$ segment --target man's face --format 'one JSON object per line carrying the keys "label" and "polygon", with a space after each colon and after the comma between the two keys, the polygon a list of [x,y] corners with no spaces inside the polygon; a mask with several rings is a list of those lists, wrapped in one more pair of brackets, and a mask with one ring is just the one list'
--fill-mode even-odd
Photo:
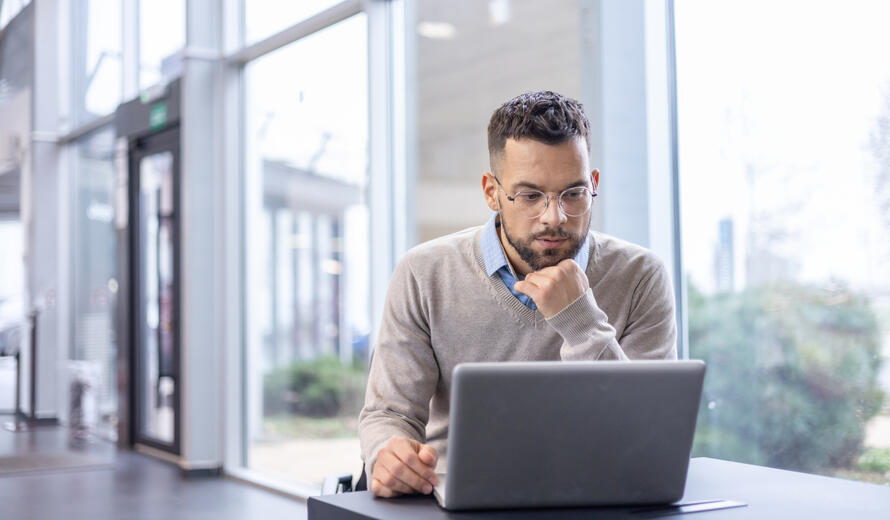
{"label": "man's face", "polygon": [[565,189],[578,186],[585,186],[594,190],[598,181],[598,172],[591,173],[588,166],[588,155],[583,139],[579,138],[555,145],[550,145],[529,139],[516,140],[508,138],[503,154],[494,160],[493,167],[503,189],[497,189],[497,182],[487,176],[482,181],[489,207],[500,212],[500,219],[503,236],[506,240],[505,249],[515,268],[523,274],[557,264],[564,259],[575,257],[583,243],[589,228],[591,212],[572,217],[566,215],[560,210],[556,198],[550,199],[544,214],[534,219],[520,213],[517,206],[506,198],[521,191],[536,190],[552,196],[557,196]]}

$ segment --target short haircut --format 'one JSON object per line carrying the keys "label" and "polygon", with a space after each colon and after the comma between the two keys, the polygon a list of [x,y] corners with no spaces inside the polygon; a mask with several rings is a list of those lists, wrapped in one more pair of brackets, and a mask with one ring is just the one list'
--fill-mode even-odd
{"label": "short haircut", "polygon": [[493,167],[494,159],[503,154],[506,142],[509,138],[518,140],[526,138],[553,145],[562,143],[578,137],[583,138],[589,151],[590,143],[590,125],[580,102],[551,91],[536,91],[522,94],[506,102],[496,109],[491,117],[488,129],[488,148]]}

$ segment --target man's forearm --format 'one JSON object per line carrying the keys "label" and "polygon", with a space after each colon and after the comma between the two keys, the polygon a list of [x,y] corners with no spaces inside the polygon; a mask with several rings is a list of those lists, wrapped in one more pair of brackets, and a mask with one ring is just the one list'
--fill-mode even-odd
{"label": "man's forearm", "polygon": [[676,328],[673,309],[673,295],[669,287],[656,286],[643,288],[646,293],[632,312],[622,336],[618,337],[606,314],[598,306],[591,289],[559,313],[551,317],[547,322],[565,339],[560,351],[562,361],[612,359],[616,360],[639,359],[676,359]]}
{"label": "man's forearm", "polygon": [[601,359],[606,352],[611,352],[613,357],[617,359],[629,359],[616,340],[616,331],[608,321],[606,314],[598,307],[593,296],[592,290],[588,289],[585,293],[557,314],[547,320],[548,324],[556,330],[563,338],[564,342],[560,350],[560,358],[565,361],[594,360]]}
{"label": "man's forearm", "polygon": [[366,466],[366,472],[370,474],[379,451],[392,437],[398,436],[416,440],[422,444],[425,440],[422,429],[412,421],[401,415],[387,410],[372,410],[363,409],[360,415],[359,424],[359,434],[362,458]]}

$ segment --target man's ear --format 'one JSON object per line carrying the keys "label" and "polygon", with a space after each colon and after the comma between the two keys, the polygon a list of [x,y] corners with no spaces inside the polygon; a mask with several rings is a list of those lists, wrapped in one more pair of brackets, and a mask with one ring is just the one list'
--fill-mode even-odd
{"label": "man's ear", "polygon": [[482,186],[487,205],[493,211],[499,211],[499,205],[497,197],[497,186],[496,181],[492,173],[488,172],[484,172],[482,179]]}
{"label": "man's ear", "polygon": [[598,170],[599,169],[594,169],[591,174],[593,191],[596,192],[598,187],[600,174]]}

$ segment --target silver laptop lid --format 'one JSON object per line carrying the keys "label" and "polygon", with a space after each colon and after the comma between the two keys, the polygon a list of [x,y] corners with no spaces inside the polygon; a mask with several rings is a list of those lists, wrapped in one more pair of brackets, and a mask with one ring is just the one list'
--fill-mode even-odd
{"label": "silver laptop lid", "polygon": [[448,509],[500,508],[667,503],[682,498],[705,369],[703,361],[613,361],[607,362],[526,362],[461,364],[455,369],[452,388],[446,485]]}

